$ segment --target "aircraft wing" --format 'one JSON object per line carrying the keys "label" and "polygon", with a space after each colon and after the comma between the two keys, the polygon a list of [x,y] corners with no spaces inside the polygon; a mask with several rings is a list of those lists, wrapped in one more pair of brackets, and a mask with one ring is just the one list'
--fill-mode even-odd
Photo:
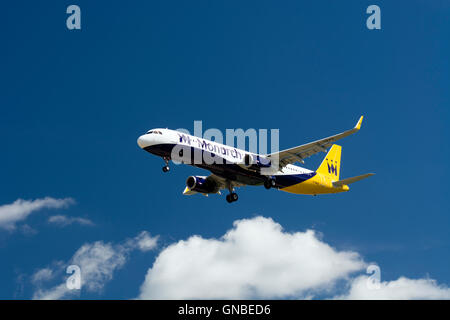
{"label": "aircraft wing", "polygon": [[302,145],[275,153],[272,153],[266,157],[274,159],[278,156],[279,166],[280,168],[285,166],[288,164],[292,164],[298,161],[304,163],[303,159],[307,158],[321,151],[326,152],[329,147],[337,141],[359,131],[360,129],[363,118],[363,116],[361,116],[357,123],[355,127],[342,133],[338,134],[322,139]]}

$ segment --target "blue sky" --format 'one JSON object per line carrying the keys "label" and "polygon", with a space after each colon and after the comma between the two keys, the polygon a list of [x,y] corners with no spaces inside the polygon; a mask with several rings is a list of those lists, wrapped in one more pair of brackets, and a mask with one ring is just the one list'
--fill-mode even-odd
{"label": "blue sky", "polygon": [[[0,115],[0,175],[1,181],[0,206],[13,203],[16,199],[71,198],[76,202],[65,208],[39,210],[20,222],[14,231],[0,229],[0,299],[31,298],[35,289],[29,278],[37,271],[59,261],[68,261],[83,244],[98,241],[121,243],[145,230],[159,238],[158,248],[149,252],[133,251],[124,267],[117,271],[101,292],[81,292],[81,298],[132,298],[137,296],[146,273],[158,255],[166,246],[194,235],[217,239],[231,229],[234,221],[259,216],[270,217],[288,232],[302,232],[309,228],[320,232],[324,241],[338,250],[357,251],[366,262],[376,262],[381,268],[383,281],[391,281],[403,276],[413,279],[429,277],[444,285],[450,285],[450,254],[448,182],[450,149],[447,142],[450,98],[449,83],[449,2],[437,1],[285,1],[281,4],[274,1],[138,1],[133,4],[122,2],[77,1],[82,13],[82,30],[70,31],[66,28],[66,7],[73,2],[60,1],[34,2],[10,2],[4,5],[0,24],[2,32]],[[241,188],[239,201],[230,205],[223,196],[182,196],[185,180],[190,175],[207,173],[189,166],[174,166],[168,175],[161,171],[163,161],[140,150],[136,138],[151,127],[192,128],[194,120],[203,120],[203,128],[280,128],[280,149],[289,148],[351,128],[361,114],[365,116],[361,132],[343,140],[341,178],[375,171],[376,176],[353,185],[349,193],[316,197],[301,196],[253,187]],[[75,223],[62,228],[48,222],[48,218],[56,214],[89,219],[96,225],[88,226]],[[366,29],[366,9],[372,3],[381,7],[382,30]],[[322,154],[307,159],[305,167],[315,170],[323,158]]]}

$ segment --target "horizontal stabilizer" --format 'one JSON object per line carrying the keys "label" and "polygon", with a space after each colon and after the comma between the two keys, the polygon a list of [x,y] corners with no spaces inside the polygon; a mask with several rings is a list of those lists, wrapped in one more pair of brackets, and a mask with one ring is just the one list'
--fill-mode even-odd
{"label": "horizontal stabilizer", "polygon": [[333,186],[336,187],[341,187],[341,186],[350,184],[356,182],[374,175],[374,173],[370,173],[366,174],[349,178],[333,182]]}

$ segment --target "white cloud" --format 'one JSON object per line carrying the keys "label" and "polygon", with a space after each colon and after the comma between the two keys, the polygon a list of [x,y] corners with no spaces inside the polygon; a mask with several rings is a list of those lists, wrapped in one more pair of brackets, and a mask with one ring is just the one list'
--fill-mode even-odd
{"label": "white cloud", "polygon": [[47,198],[32,200],[25,200],[19,199],[12,203],[0,206],[0,228],[10,230],[14,230],[16,227],[16,223],[20,221],[25,220],[32,212],[40,210],[45,208],[50,209],[54,209],[66,207],[75,201],[69,198],[61,199],[57,199],[46,197]]}
{"label": "white cloud", "polygon": [[135,239],[137,245],[140,250],[145,252],[151,250],[156,249],[159,237],[159,236],[152,237],[149,235],[151,234],[146,231],[142,231]]}
{"label": "white cloud", "polygon": [[283,231],[281,226],[269,218],[257,217],[255,218],[236,221],[233,229],[229,230],[221,239],[205,239],[199,236],[193,236],[185,241],[180,241],[165,248],[156,259],[152,267],[148,271],[140,292],[139,299],[193,299],[197,298],[210,299],[222,298],[229,299],[269,298],[277,298],[295,296],[305,296],[310,290],[329,290],[337,280],[347,278],[351,273],[363,269],[365,264],[357,253],[349,251],[338,251],[319,239],[314,231],[290,233]]}
{"label": "white cloud", "polygon": [[38,231],[27,224],[24,224],[19,227],[19,228],[21,232],[25,235],[30,236],[34,235],[38,233]]}
{"label": "white cloud", "polygon": [[68,217],[64,215],[56,215],[49,217],[48,222],[62,227],[67,226],[74,223],[77,223],[81,225],[89,226],[93,226],[95,224],[90,220],[85,218],[77,217]]}
{"label": "white cloud", "polygon": [[348,293],[342,296],[336,297],[336,299],[367,300],[396,300],[427,299],[450,299],[450,288],[442,285],[438,285],[436,281],[432,279],[412,279],[401,277],[396,280],[390,281],[381,281],[378,288],[375,288],[367,284],[369,279],[368,276],[363,275],[353,279],[350,283],[350,287]]}
{"label": "white cloud", "polygon": [[[219,239],[206,239],[199,236],[193,236],[184,241],[179,241],[163,249],[156,258],[152,267],[148,270],[138,298],[145,299],[228,299],[281,298],[312,299],[316,297],[340,299],[450,299],[450,289],[431,279],[410,279],[401,277],[393,281],[382,281],[379,290],[368,285],[368,276],[362,273],[367,265],[358,253],[351,251],[340,251],[325,243],[317,233],[311,230],[292,233],[284,231],[280,225],[269,218],[258,217],[235,221],[232,229]],[[136,250],[146,251],[157,248],[158,236],[154,237],[144,230],[135,237],[116,244],[99,241],[85,244],[79,248],[67,263],[59,262],[38,271],[31,278],[36,288],[33,299],[59,299],[73,297],[80,294],[80,290],[68,290],[65,284],[65,269],[68,265],[77,264],[81,269],[82,291],[101,293],[108,282],[113,279],[114,273],[127,263],[131,251]],[[60,280],[53,286],[42,286],[47,280]]]}
{"label": "white cloud", "polygon": [[53,278],[54,274],[52,269],[48,268],[44,268],[39,270],[32,276],[32,282],[34,283],[38,283],[43,281],[47,281]]}
{"label": "white cloud", "polygon": [[[65,274],[65,268],[70,265],[76,265],[80,267],[81,273],[81,282],[82,286],[81,290],[86,290],[89,292],[101,292],[108,281],[113,279],[114,272],[123,267],[127,261],[130,252],[137,249],[142,250],[142,241],[144,241],[144,247],[148,250],[148,245],[145,244],[151,242],[153,238],[151,238],[147,232],[141,232],[137,237],[127,240],[120,244],[107,243],[100,241],[84,244],[77,250],[68,263],[58,263],[56,269],[45,268],[38,271],[32,276],[32,279],[41,279],[50,274],[56,273],[61,274]],[[78,290],[71,290],[67,288],[64,280],[61,284],[55,286],[49,289],[45,289],[42,285],[39,285],[34,292],[33,299],[60,299],[70,297],[81,292]],[[152,250],[156,247],[156,239]]]}
{"label": "white cloud", "polygon": [[78,291],[74,290],[70,291],[72,290],[67,289],[66,285],[67,284],[63,283],[47,291],[40,289],[34,294],[33,299],[44,300],[58,300],[68,296],[70,294],[74,295],[78,293]]}

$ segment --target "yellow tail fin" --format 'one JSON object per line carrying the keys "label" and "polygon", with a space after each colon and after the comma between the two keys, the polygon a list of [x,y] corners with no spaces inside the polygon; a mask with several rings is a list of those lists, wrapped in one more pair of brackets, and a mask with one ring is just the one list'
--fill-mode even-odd
{"label": "yellow tail fin", "polygon": [[339,180],[340,169],[341,153],[341,146],[334,144],[329,151],[319,167],[319,168],[315,171],[321,174],[329,176],[337,181],[338,180]]}

